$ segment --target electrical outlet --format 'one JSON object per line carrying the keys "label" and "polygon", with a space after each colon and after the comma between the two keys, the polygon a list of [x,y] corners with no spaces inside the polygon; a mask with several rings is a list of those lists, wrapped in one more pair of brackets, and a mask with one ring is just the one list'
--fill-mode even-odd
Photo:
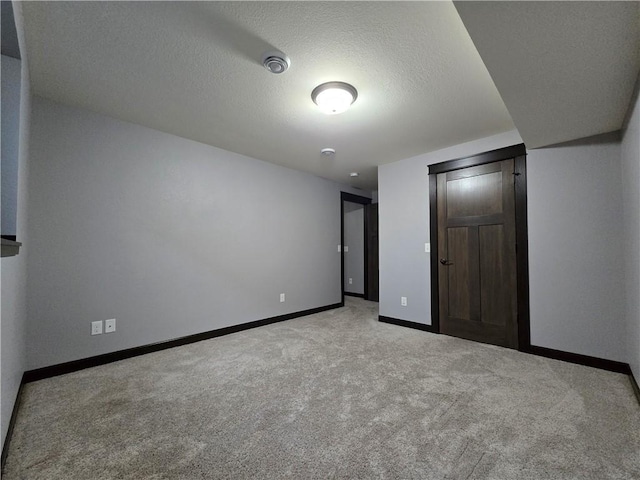
{"label": "electrical outlet", "polygon": [[280,301],[281,303],[285,302],[285,293],[281,293],[280,296]]}
{"label": "electrical outlet", "polygon": [[337,249],[338,253],[341,253],[341,245],[338,245],[338,251]]}
{"label": "electrical outlet", "polygon": [[104,332],[107,333],[111,333],[116,331],[116,319],[107,319],[109,320],[105,320],[105,327]]}
{"label": "electrical outlet", "polygon": [[344,252],[347,253],[348,253],[349,249],[349,248],[348,246],[344,246]]}
{"label": "electrical outlet", "polygon": [[407,306],[407,297],[401,297],[401,306]]}
{"label": "electrical outlet", "polygon": [[92,322],[91,323],[91,335],[98,335],[103,333],[103,322],[101,321],[94,321]]}
{"label": "electrical outlet", "polygon": [[349,284],[353,284],[353,279],[351,278],[349,278],[348,281]]}
{"label": "electrical outlet", "polygon": [[425,246],[425,253],[430,253],[430,243],[426,243],[424,244]]}

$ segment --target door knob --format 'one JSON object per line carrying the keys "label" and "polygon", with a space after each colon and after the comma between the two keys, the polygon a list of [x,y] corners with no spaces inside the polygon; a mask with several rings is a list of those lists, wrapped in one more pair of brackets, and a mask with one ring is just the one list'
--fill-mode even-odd
{"label": "door knob", "polygon": [[452,262],[448,262],[447,259],[443,259],[445,258],[441,259],[440,258],[440,263],[445,266],[449,266],[454,264]]}

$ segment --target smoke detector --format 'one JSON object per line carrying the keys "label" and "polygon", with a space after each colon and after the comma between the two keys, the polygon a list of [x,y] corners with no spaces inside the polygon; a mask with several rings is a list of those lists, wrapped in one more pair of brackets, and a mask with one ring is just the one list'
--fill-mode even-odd
{"label": "smoke detector", "polygon": [[335,149],[331,148],[325,148],[321,150],[321,154],[325,156],[331,156],[335,154]]}
{"label": "smoke detector", "polygon": [[276,74],[280,74],[285,72],[289,68],[290,64],[290,59],[283,53],[279,51],[271,51],[263,54],[262,58],[262,62],[265,68],[272,73]]}

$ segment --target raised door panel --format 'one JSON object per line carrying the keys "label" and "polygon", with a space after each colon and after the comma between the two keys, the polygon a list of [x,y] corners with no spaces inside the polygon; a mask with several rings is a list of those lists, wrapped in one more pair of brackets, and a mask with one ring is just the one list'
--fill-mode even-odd
{"label": "raised door panel", "polygon": [[505,326],[509,317],[510,291],[506,283],[504,263],[504,225],[487,225],[479,227],[479,256],[481,312],[482,321],[491,324]]}
{"label": "raised door panel", "polygon": [[442,265],[446,268],[449,294],[448,299],[448,313],[450,317],[470,320],[472,316],[470,291],[469,284],[470,267],[469,262],[469,230],[467,227],[447,228],[447,256],[443,260],[447,262],[451,258],[455,258],[455,262],[450,262],[450,265]]}

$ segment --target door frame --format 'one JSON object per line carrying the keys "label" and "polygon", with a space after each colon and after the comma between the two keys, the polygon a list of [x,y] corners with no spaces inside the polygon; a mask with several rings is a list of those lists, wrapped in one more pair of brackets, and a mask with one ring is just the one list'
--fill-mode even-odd
{"label": "door frame", "polygon": [[368,247],[367,240],[368,222],[367,215],[365,215],[364,208],[365,205],[371,204],[372,200],[369,198],[341,191],[340,213],[341,223],[340,245],[341,269],[341,302],[344,306],[345,288],[344,275],[345,271],[344,250],[344,202],[346,201],[363,205],[364,231],[364,293],[363,298],[368,299]]}
{"label": "door frame", "polygon": [[514,158],[515,220],[516,238],[517,320],[518,342],[518,351],[530,351],[529,275],[528,270],[528,242],[527,209],[526,154],[526,149],[524,143],[435,164],[429,166],[430,240],[431,244],[430,263],[431,291],[431,307],[432,325],[435,332],[440,333],[439,303],[438,262],[437,182],[437,174]]}

